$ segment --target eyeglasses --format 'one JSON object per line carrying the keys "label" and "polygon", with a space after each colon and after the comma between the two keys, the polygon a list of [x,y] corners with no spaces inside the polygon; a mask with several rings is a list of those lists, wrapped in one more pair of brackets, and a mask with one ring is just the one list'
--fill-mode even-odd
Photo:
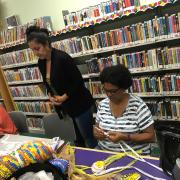
{"label": "eyeglasses", "polygon": [[115,94],[121,89],[112,89],[108,90],[104,88],[103,89],[106,94],[108,93],[111,94]]}

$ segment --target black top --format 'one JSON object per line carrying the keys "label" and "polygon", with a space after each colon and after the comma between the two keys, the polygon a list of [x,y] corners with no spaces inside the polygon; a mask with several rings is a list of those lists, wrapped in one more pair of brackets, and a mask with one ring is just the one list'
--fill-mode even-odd
{"label": "black top", "polygon": [[[65,93],[69,96],[68,100],[63,103],[60,107],[56,107],[56,110],[60,108],[65,112],[72,117],[76,117],[78,116],[87,110],[93,105],[94,101],[89,91],[85,87],[83,79],[79,70],[75,64],[74,61],[71,56],[70,56],[66,53],[62,51],[52,48],[51,59],[51,67],[50,82],[52,87],[57,93],[57,94],[61,96]],[[44,84],[46,85],[47,91],[51,93],[51,89],[46,81],[46,59],[39,59],[38,64],[40,71],[42,75]]]}

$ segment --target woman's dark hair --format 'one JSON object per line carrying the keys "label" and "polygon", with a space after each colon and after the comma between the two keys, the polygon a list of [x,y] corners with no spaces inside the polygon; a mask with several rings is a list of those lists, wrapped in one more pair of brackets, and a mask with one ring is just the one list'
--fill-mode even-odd
{"label": "woman's dark hair", "polygon": [[50,39],[49,36],[49,31],[47,29],[38,27],[39,26],[31,26],[26,29],[26,33],[27,43],[31,41],[37,41],[35,42],[39,43],[43,45],[46,45],[48,43],[50,47],[51,45]]}
{"label": "woman's dark hair", "polygon": [[100,76],[100,80],[102,84],[106,83],[110,83],[122,89],[127,90],[132,84],[132,77],[130,72],[124,65],[120,64],[115,66],[105,68],[101,73]]}

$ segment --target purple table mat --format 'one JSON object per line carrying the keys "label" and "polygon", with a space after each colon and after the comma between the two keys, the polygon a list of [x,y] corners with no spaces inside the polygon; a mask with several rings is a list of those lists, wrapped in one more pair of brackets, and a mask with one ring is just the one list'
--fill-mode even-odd
{"label": "purple table mat", "polygon": [[[115,154],[111,154],[107,152],[101,152],[85,149],[76,149],[75,151],[76,165],[81,165],[92,166],[93,163],[99,160],[104,160],[110,156]],[[166,175],[164,172],[160,171],[153,167],[143,162],[139,161],[138,161],[132,166],[134,166],[142,170],[147,173],[152,175],[155,177],[162,178],[168,180],[172,180],[172,178]],[[108,168],[120,166],[124,166],[130,163],[133,159],[129,157],[123,157],[123,158],[111,164]],[[159,160],[155,159],[150,159],[146,158],[145,160],[157,166],[159,166]],[[134,169],[130,169],[122,172],[122,174],[127,174],[132,172],[136,172],[136,170]],[[141,180],[150,180],[152,179],[140,173],[141,175]],[[89,170],[86,172],[90,174],[92,173],[91,170]]]}

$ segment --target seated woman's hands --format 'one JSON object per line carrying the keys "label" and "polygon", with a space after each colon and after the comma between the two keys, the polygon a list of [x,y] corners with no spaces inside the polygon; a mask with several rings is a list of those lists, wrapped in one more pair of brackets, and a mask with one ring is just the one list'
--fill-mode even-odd
{"label": "seated woman's hands", "polygon": [[114,132],[112,131],[106,132],[97,125],[94,125],[93,132],[95,138],[99,140],[103,140],[108,138],[109,140],[115,143],[117,143],[122,140],[128,140],[128,135],[120,132]]}
{"label": "seated woman's hands", "polygon": [[126,135],[120,132],[116,132],[110,131],[108,133],[108,139],[113,142],[116,143],[122,140],[125,140],[125,137]]}
{"label": "seated woman's hands", "polygon": [[104,133],[106,132],[97,125],[94,125],[93,130],[94,137],[99,140],[103,140],[107,138],[108,135],[106,134],[108,133]]}

